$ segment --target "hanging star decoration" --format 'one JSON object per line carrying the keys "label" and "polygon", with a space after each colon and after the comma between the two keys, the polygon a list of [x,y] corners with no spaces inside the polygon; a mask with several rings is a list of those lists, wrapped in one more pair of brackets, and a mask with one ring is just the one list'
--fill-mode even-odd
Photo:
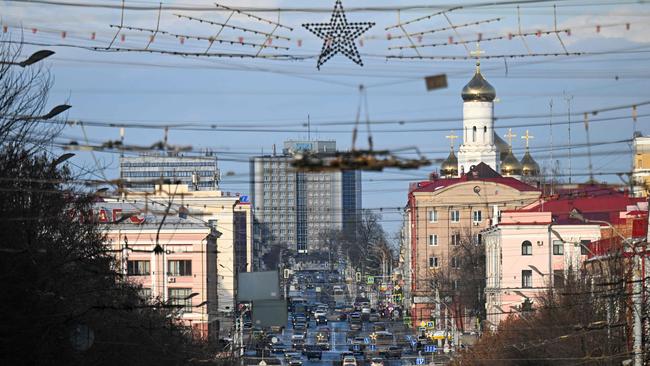
{"label": "hanging star decoration", "polygon": [[336,54],[341,53],[357,64],[363,66],[362,60],[354,40],[359,37],[376,24],[373,22],[354,22],[348,23],[342,5],[341,0],[336,0],[333,12],[329,23],[305,23],[302,26],[324,41],[317,64],[318,70],[326,62]]}

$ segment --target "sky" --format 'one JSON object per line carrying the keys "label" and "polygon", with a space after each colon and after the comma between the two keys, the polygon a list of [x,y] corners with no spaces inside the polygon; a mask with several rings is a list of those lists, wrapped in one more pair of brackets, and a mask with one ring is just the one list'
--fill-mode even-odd
{"label": "sky", "polygon": [[[50,105],[67,102],[73,106],[65,116],[69,122],[57,143],[73,140],[93,144],[120,139],[119,127],[92,127],[92,123],[125,123],[125,144],[147,146],[163,139],[163,125],[194,124],[200,131],[169,129],[169,144],[191,145],[194,150],[210,149],[216,152],[223,175],[222,190],[248,193],[248,157],[268,152],[288,139],[307,139],[306,121],[309,115],[312,139],[336,139],[339,149],[350,149],[353,127],[359,104],[359,85],[365,85],[374,148],[398,151],[415,146],[430,159],[443,159],[448,155],[450,130],[460,135],[462,124],[461,88],[473,77],[475,60],[468,57],[481,33],[481,72],[497,90],[495,127],[502,138],[510,125],[515,135],[512,148],[520,159],[525,145],[520,137],[529,129],[531,152],[543,168],[551,167],[551,150],[565,181],[571,171],[573,183],[587,180],[589,174],[583,112],[649,102],[650,4],[638,1],[586,0],[545,1],[475,7],[480,1],[441,2],[366,0],[343,0],[348,22],[376,22],[357,45],[365,66],[359,66],[339,54],[318,69],[315,64],[323,42],[300,25],[304,23],[328,22],[335,0],[289,1],[222,1],[222,5],[246,9],[249,13],[290,28],[279,27],[252,17],[219,9],[210,1],[165,1],[161,4],[155,1],[126,1],[122,18],[119,0],[96,0],[75,2],[84,6],[63,6],[68,0],[46,2],[0,1],[2,41],[24,40],[23,55],[46,48],[57,53],[43,62],[55,80],[50,96]],[[618,182],[617,173],[631,170],[632,107],[588,115],[593,170],[598,180]],[[400,208],[405,205],[409,182],[425,179],[439,164],[414,171],[394,171],[363,174],[363,207],[381,210],[386,231],[397,232],[401,224]],[[108,179],[119,177],[119,152],[79,152],[72,162]],[[187,16],[289,38],[273,39],[270,45],[289,49],[275,49],[213,43],[208,52],[214,56],[188,56],[156,52],[206,53],[208,37],[257,44],[266,42],[266,36],[191,20]],[[454,60],[428,59],[393,59],[386,56],[417,56],[413,49],[393,49],[410,44],[400,28],[385,29],[398,23],[425,16],[459,5],[464,7],[403,26],[406,33],[426,32],[421,39],[411,37],[415,45],[435,44],[439,46],[418,48],[419,55],[458,57]],[[426,92],[424,76],[447,74],[448,88]],[[649,105],[639,105],[636,130],[648,135]],[[498,58],[502,55],[552,54],[569,52],[571,56]],[[127,27],[160,30],[149,45],[151,32],[111,27],[120,24]],[[260,55],[266,58],[215,58],[215,54]],[[366,126],[361,126],[357,147],[367,147]],[[571,29],[557,34],[535,36],[534,32]],[[567,119],[569,107],[573,113],[570,140]],[[534,34],[526,37],[507,37],[521,32]],[[568,145],[573,146],[571,164],[568,158]],[[198,36],[204,39],[179,38],[175,36]],[[449,45],[462,40],[467,45]],[[273,59],[271,55],[290,55]]]}

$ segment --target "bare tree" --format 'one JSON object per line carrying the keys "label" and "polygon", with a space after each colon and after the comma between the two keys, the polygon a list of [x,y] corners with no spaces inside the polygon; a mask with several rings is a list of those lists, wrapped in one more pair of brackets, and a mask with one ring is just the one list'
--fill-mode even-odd
{"label": "bare tree", "polygon": [[468,230],[457,234],[456,245],[451,245],[447,263],[441,263],[441,268],[431,272],[430,288],[434,291],[433,296],[438,295],[440,299],[452,312],[451,316],[460,330],[464,330],[469,326],[468,321],[475,321],[479,322],[485,320],[485,301],[484,292],[486,276],[485,261],[485,247],[481,240],[474,236]]}
{"label": "bare tree", "polygon": [[0,66],[0,145],[5,146],[17,145],[23,150],[27,149],[32,150],[37,149],[50,141],[63,128],[63,123],[58,123],[51,121],[45,123],[42,117],[48,100],[48,94],[53,82],[52,78],[46,67],[41,64],[36,64],[22,68],[12,64],[17,62],[21,55],[22,47],[20,43],[2,42],[0,46],[0,58],[3,62]]}

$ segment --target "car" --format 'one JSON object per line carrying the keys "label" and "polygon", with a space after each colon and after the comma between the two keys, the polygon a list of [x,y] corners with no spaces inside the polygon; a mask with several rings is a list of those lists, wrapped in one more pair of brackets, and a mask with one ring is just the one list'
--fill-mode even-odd
{"label": "car", "polygon": [[378,313],[376,312],[371,312],[369,316],[369,321],[371,322],[375,322],[379,321],[380,318]]}
{"label": "car", "polygon": [[306,331],[306,330],[308,327],[308,323],[306,322],[296,322],[294,325],[294,331]]}
{"label": "car", "polygon": [[306,356],[308,360],[315,359],[321,360],[322,358],[322,351],[319,346],[313,345],[307,345],[302,353],[306,355]]}
{"label": "car", "polygon": [[271,352],[274,353],[284,353],[289,350],[289,346],[281,342],[277,342],[277,343],[271,345]]}
{"label": "car", "polygon": [[305,345],[305,336],[302,334],[293,334],[291,338],[292,344],[294,349],[298,350],[302,349]]}
{"label": "car", "polygon": [[349,357],[354,357],[354,356],[353,352],[347,351],[345,351],[340,353],[340,358],[341,362],[345,357],[351,356]]}
{"label": "car", "polygon": [[372,358],[370,362],[370,366],[385,366],[384,360],[380,358],[374,357],[376,358]]}
{"label": "car", "polygon": [[302,361],[298,359],[293,359],[289,361],[288,365],[291,366],[302,366]]}
{"label": "car", "polygon": [[384,356],[386,358],[400,359],[402,356],[402,347],[396,346],[391,346],[384,350],[384,351],[380,352],[380,355]]}
{"label": "car", "polygon": [[342,364],[342,366],[357,366],[357,362],[356,358],[353,357],[355,356],[347,356],[343,359]]}
{"label": "car", "polygon": [[291,360],[292,359],[301,359],[301,354],[297,352],[285,352],[285,359],[287,362]]}
{"label": "car", "polygon": [[328,321],[326,317],[324,316],[320,316],[316,317],[316,325],[327,325],[328,323]]}

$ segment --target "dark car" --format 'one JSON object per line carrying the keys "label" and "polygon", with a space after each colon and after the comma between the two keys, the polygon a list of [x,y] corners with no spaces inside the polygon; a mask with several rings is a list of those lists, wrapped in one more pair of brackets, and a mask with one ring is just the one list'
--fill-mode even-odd
{"label": "dark car", "polygon": [[402,357],[402,347],[396,346],[391,346],[385,350],[380,352],[380,355],[388,359],[392,358],[394,359],[398,359]]}
{"label": "dark car", "polygon": [[319,346],[313,345],[307,345],[302,353],[306,356],[308,360],[315,359],[321,360],[322,358],[322,351]]}
{"label": "dark car", "polygon": [[289,350],[289,346],[286,345],[280,342],[278,342],[276,343],[271,345],[271,352],[274,353],[284,353]]}
{"label": "dark car", "polygon": [[327,317],[325,316],[320,316],[316,318],[316,325],[327,325],[328,323]]}

